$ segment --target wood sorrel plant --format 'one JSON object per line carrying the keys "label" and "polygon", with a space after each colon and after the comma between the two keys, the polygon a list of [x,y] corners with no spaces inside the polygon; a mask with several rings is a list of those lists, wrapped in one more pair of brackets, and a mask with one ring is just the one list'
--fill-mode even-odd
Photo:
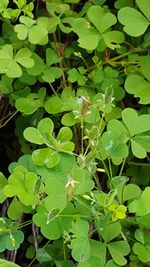
{"label": "wood sorrel plant", "polygon": [[2,214],[0,220],[0,265],[7,267],[13,267],[18,266],[14,262],[22,266],[55,267],[115,267],[122,266],[137,267],[150,266],[150,189],[149,185],[150,173],[150,111],[149,107],[150,101],[150,27],[150,5],[149,0],[118,0],[114,1],[98,0],[85,1],[75,0],[45,0],[41,1],[15,0],[0,0],[1,27],[0,50],[0,99],[3,109],[6,98],[11,106],[9,114],[0,110],[1,117],[0,128],[4,127],[14,116],[15,120],[15,134],[20,145],[20,156],[17,162],[12,162],[9,166],[9,175],[7,180],[4,173],[0,172],[0,201],[2,209]]}

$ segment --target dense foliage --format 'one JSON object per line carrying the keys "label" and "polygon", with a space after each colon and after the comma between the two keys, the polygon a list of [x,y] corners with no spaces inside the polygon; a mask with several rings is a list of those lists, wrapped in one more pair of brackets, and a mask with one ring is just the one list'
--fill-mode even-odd
{"label": "dense foliage", "polygon": [[0,172],[0,200],[1,206],[0,229],[0,263],[2,267],[14,267],[19,265],[23,267],[117,267],[122,266],[137,267],[150,266],[150,189],[149,185],[150,175],[150,52],[150,0],[118,0],[114,1],[98,0],[81,1],[77,0],[45,0],[41,1],[15,0],[0,0],[1,31],[0,46],[0,72],[1,76],[0,85],[1,118],[0,123],[1,130],[15,123],[15,130],[16,142],[13,149],[17,151],[17,162],[12,157],[8,169],[10,174]]}

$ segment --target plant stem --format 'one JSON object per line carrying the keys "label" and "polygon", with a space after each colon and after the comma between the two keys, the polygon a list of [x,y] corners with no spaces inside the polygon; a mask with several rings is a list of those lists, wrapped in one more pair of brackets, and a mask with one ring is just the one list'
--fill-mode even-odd
{"label": "plant stem", "polygon": [[128,165],[142,166],[146,167],[150,167],[150,164],[149,163],[135,162],[129,162]]}
{"label": "plant stem", "polygon": [[81,117],[81,153],[83,156],[84,148],[84,144],[83,140],[84,134],[84,130],[83,117]]}
{"label": "plant stem", "polygon": [[112,180],[113,176],[112,169],[110,157],[108,157],[108,161],[109,169],[110,177]]}
{"label": "plant stem", "polygon": [[0,129],[1,128],[5,126],[6,126],[6,125],[18,112],[18,110],[16,110],[4,123],[0,125]]}
{"label": "plant stem", "polygon": [[96,173],[93,175],[93,176],[95,180],[96,186],[97,184],[98,190],[99,188],[101,192],[102,190],[101,185],[98,177]]}
{"label": "plant stem", "polygon": [[126,160],[126,158],[125,158],[122,163],[121,170],[120,168],[119,176],[121,176],[123,171]]}

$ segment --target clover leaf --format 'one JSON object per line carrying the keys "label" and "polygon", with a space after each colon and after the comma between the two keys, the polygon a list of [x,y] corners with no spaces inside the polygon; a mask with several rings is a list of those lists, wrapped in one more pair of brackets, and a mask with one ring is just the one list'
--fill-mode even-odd
{"label": "clover leaf", "polygon": [[22,70],[20,66],[21,65],[26,68],[29,68],[33,66],[34,64],[34,60],[31,58],[32,54],[30,50],[26,48],[21,48],[14,56],[13,51],[13,46],[10,44],[6,44],[1,48],[0,53],[0,73],[6,73],[7,76],[11,78],[17,78],[21,76],[22,74]]}
{"label": "clover leaf", "polygon": [[92,181],[90,173],[87,170],[83,169],[82,169],[76,166],[74,166],[71,171],[69,175],[73,180],[75,184],[74,185],[73,194],[76,195],[81,195],[85,193],[89,192],[93,189],[94,185],[94,182]]}
{"label": "clover leaf", "polygon": [[139,97],[140,99],[140,101],[138,101],[142,104],[146,104],[145,105],[150,103],[150,83],[142,77],[138,75],[134,74],[127,76],[127,78],[125,84],[125,88],[128,93],[133,94],[134,94],[135,97]]}
{"label": "clover leaf", "polygon": [[55,219],[51,221],[48,219],[50,215],[48,211],[45,207],[41,206],[38,206],[37,211],[37,213],[33,215],[33,221],[37,226],[41,227],[41,233],[47,238],[51,240],[55,240],[59,238],[60,238],[61,235],[59,227],[59,218],[56,217]]}
{"label": "clover leaf", "polygon": [[4,187],[4,194],[9,197],[16,196],[18,196],[19,200],[25,205],[27,206],[32,205],[32,206],[36,204],[38,201],[38,195],[36,191],[35,193],[35,186],[38,179],[38,176],[33,172],[28,172],[27,169],[21,166],[19,166],[15,168],[13,173],[9,176],[8,183],[9,184]]}
{"label": "clover leaf", "polygon": [[[144,104],[149,104],[150,102],[150,76],[148,70],[150,66],[150,58],[147,54],[147,56],[143,56],[139,57],[138,62],[138,63],[140,66],[140,68],[139,69],[142,75],[142,76],[135,73],[128,76],[125,82],[125,89],[128,93],[133,94],[135,95],[133,96],[140,98],[139,103]],[[145,77],[142,77],[143,76]]]}
{"label": "clover leaf", "polygon": [[48,118],[45,118],[39,122],[37,129],[33,127],[28,127],[24,132],[24,137],[29,141],[33,143],[41,145],[44,144],[49,148],[44,148],[36,150],[33,152],[32,157],[33,161],[39,166],[43,166],[45,165],[49,168],[51,168],[55,166],[59,163],[59,152],[65,152],[69,153],[73,151],[74,149],[74,143],[70,141],[72,138],[72,132],[70,128],[66,127],[62,127],[58,133],[56,139],[53,135],[53,131],[54,127],[52,120]]}
{"label": "clover leaf", "polygon": [[[120,129],[119,122],[116,126],[119,126],[119,128],[116,128],[115,131],[111,130],[110,132],[111,127],[108,123],[108,132],[104,133],[101,138],[100,141],[99,145],[100,147],[102,146],[104,150],[102,151],[101,152],[101,156],[104,158],[111,157],[114,163],[116,162],[120,163],[122,160],[122,159],[127,157],[128,155],[128,147],[126,144],[126,140],[123,132],[118,133],[116,129]],[[113,119],[111,122],[111,126],[112,124],[112,123]]]}
{"label": "clover leaf", "polygon": [[85,221],[80,219],[81,220],[76,221],[72,226],[71,231],[73,234],[73,238],[70,245],[69,246],[72,250],[72,256],[76,261],[80,262],[88,260],[90,256],[90,245],[88,237],[89,226],[88,222]]}
{"label": "clover leaf", "polygon": [[41,88],[37,93],[31,93],[25,97],[21,97],[16,100],[15,105],[17,109],[18,110],[23,113],[27,115],[29,115],[33,113],[39,108],[43,106],[43,101],[46,93],[46,89],[45,88]]}
{"label": "clover leaf", "polygon": [[139,158],[142,158],[146,157],[146,152],[149,152],[150,147],[149,146],[149,141],[150,139],[148,135],[142,134],[150,130],[150,116],[149,114],[145,114],[138,116],[137,112],[134,110],[130,108],[128,108],[122,111],[122,119],[127,128],[129,132],[131,143],[131,148],[134,155]]}
{"label": "clover leaf", "polygon": [[65,184],[61,181],[57,179],[51,178],[46,180],[45,191],[46,192],[48,196],[45,199],[45,204],[46,208],[50,211],[54,209],[56,209],[63,210],[67,204],[67,200]]}
{"label": "clover leaf", "polygon": [[124,265],[128,262],[127,261],[124,257],[125,256],[130,252],[130,248],[129,244],[125,241],[115,241],[117,242],[109,243],[107,246],[112,258],[116,264],[120,265]]}
{"label": "clover leaf", "polygon": [[92,240],[91,238],[90,243],[90,257],[87,262],[90,264],[90,267],[100,267],[98,266],[104,267],[106,260],[106,245],[105,243],[101,243],[95,240]]}
{"label": "clover leaf", "polygon": [[18,230],[19,225],[17,223],[13,222],[9,219],[5,218],[0,218],[0,252],[4,251],[5,249],[12,250],[19,248],[21,243],[22,243],[24,239],[24,235],[23,232]]}
{"label": "clover leaf", "polygon": [[[43,235],[47,238],[51,240],[55,240],[60,238],[64,233],[66,231],[71,227],[71,223],[73,222],[74,218],[74,216],[71,216],[75,211],[75,209],[73,205],[69,203],[67,207],[61,212],[60,211],[58,215],[58,210],[52,210],[51,212],[45,208],[44,203],[42,203],[43,205],[37,207],[37,213],[33,215],[33,219],[34,223],[40,227],[41,227],[41,231]],[[69,213],[70,216],[68,216]]]}
{"label": "clover leaf", "polygon": [[21,23],[16,25],[15,24],[14,29],[17,34],[17,36],[19,40],[25,40],[27,38],[30,27],[36,23],[36,21],[28,17],[24,16],[20,16],[19,20],[20,22]]}
{"label": "clover leaf", "polygon": [[150,202],[148,202],[150,190],[150,187],[146,187],[143,192],[139,199],[138,200],[134,200],[134,201],[130,203],[129,207],[129,211],[131,212],[135,212],[137,215],[142,216],[148,214],[150,212],[150,208],[148,204]]}
{"label": "clover leaf", "polygon": [[[124,25],[124,31],[128,34],[132,36],[137,37],[141,35],[145,32],[149,25],[149,19],[142,15],[141,12],[140,12],[133,8],[129,7],[125,7],[121,9],[120,9],[118,13],[118,18],[120,22]],[[145,4],[144,2],[143,6]]]}
{"label": "clover leaf", "polygon": [[59,22],[59,18],[55,16],[55,17],[48,18],[46,17],[39,17],[36,21],[32,19],[25,16],[21,16],[19,20],[22,23],[15,25],[14,29],[17,34],[18,39],[23,40],[24,40],[28,37],[30,43],[35,44],[39,44],[43,45],[47,43],[48,41],[48,34],[51,30],[54,31],[56,27]]}
{"label": "clover leaf", "polygon": [[69,70],[68,75],[69,73],[68,80],[72,83],[76,82],[81,86],[85,85],[87,78],[83,75],[86,73],[86,69],[85,71],[84,67],[80,66],[82,67],[77,68],[79,69],[74,68]]}
{"label": "clover leaf", "polygon": [[87,14],[90,21],[95,27],[94,27],[86,20],[82,18],[76,19],[73,25],[73,31],[78,34],[79,38],[79,45],[83,48],[84,48],[88,50],[92,50],[96,49],[99,43],[104,42],[106,46],[110,47],[111,49],[115,49],[119,43],[123,42],[124,37],[122,33],[118,31],[110,31],[110,29],[112,25],[116,24],[117,21],[115,16],[109,12],[105,13],[104,9],[102,7],[98,6],[93,6],[88,9],[88,10]]}
{"label": "clover leaf", "polygon": [[100,232],[102,236],[106,243],[107,242],[108,242],[115,238],[120,234],[121,230],[121,226],[119,222],[114,222],[116,223],[110,224],[104,225],[104,226],[101,230]]}
{"label": "clover leaf", "polygon": [[150,241],[149,243],[150,238],[150,234],[147,232],[143,230],[139,229],[138,228],[135,232],[135,238],[140,242],[135,242],[133,246],[133,252],[138,256],[139,260],[145,263],[150,261]]}

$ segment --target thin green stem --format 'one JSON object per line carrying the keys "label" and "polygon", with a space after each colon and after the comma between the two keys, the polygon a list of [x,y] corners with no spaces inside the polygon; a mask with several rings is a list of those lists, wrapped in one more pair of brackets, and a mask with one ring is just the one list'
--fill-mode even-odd
{"label": "thin green stem", "polygon": [[32,224],[32,220],[30,220],[28,221],[23,223],[19,225],[19,229],[20,229],[29,225]]}
{"label": "thin green stem", "polygon": [[63,244],[63,249],[64,261],[67,261],[67,258],[65,246],[64,241]]}
{"label": "thin green stem", "polygon": [[105,115],[103,112],[100,122],[97,133],[96,145],[96,149],[97,148],[99,140],[101,129],[103,121]]}
{"label": "thin green stem", "polygon": [[122,163],[121,170],[120,168],[119,176],[121,176],[125,165],[126,159],[127,158],[125,158]]}
{"label": "thin green stem", "polygon": [[[136,48],[132,48],[131,50],[125,53],[110,59],[108,60],[112,62],[123,58],[131,54],[136,53],[147,51],[149,49]],[[106,63],[105,61],[103,64]]]}
{"label": "thin green stem", "polygon": [[101,192],[102,190],[101,185],[98,177],[96,173],[93,175],[93,176],[96,184],[98,188],[98,190],[99,188]]}
{"label": "thin green stem", "polygon": [[70,218],[75,217],[75,219],[78,215],[82,218],[88,218],[90,217],[86,215],[76,214],[70,214],[72,215],[68,214],[64,214],[66,215],[59,215],[59,217],[65,217],[63,218],[67,217],[65,218],[72,217]]}
{"label": "thin green stem", "polygon": [[150,167],[150,164],[149,163],[135,162],[129,162],[128,165],[142,166],[146,167]]}
{"label": "thin green stem", "polygon": [[111,176],[110,175],[107,167],[104,160],[103,161],[102,157],[100,150],[99,153],[102,163],[104,167],[104,169],[109,179],[111,179]]}
{"label": "thin green stem", "polygon": [[111,180],[113,177],[112,169],[110,157],[108,157],[108,163],[110,176]]}
{"label": "thin green stem", "polygon": [[83,117],[81,117],[81,153],[83,156],[84,148],[84,143],[83,139],[84,135],[84,130]]}

